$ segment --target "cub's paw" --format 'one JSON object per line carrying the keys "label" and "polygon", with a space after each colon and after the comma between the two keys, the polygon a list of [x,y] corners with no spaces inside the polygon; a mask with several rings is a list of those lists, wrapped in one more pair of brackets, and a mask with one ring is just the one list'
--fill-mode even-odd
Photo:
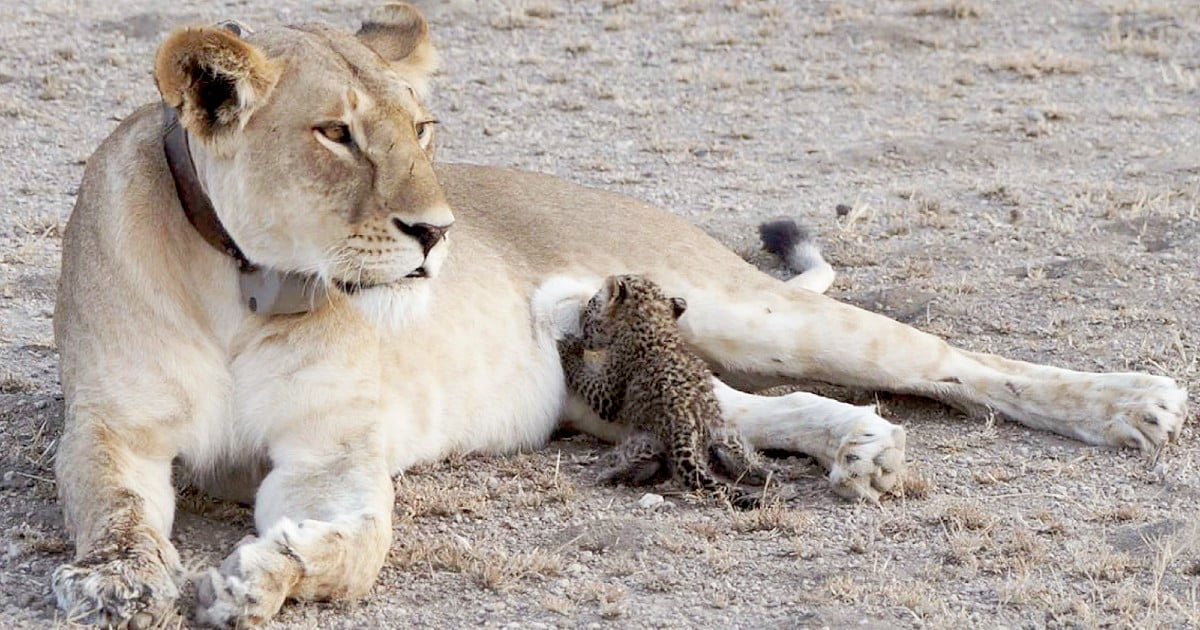
{"label": "cub's paw", "polygon": [[866,499],[874,502],[897,486],[903,474],[905,462],[905,444],[906,436],[903,427],[891,423],[872,413],[854,424],[842,438],[833,460],[829,462],[828,479],[836,493],[849,499]]}
{"label": "cub's paw", "polygon": [[58,606],[71,622],[136,630],[159,627],[178,616],[176,602],[179,596],[178,580],[182,572],[169,567],[158,555],[139,554],[116,559],[92,562],[87,557],[78,563],[62,565],[55,570],[52,577],[52,587]]}
{"label": "cub's paw", "polygon": [[1078,424],[1077,435],[1086,441],[1097,444],[1138,448],[1147,453],[1153,453],[1167,443],[1177,439],[1187,415],[1187,392],[1170,378],[1140,374],[1106,374],[1093,388],[1096,392],[1093,399],[1098,407],[1092,420],[1101,419],[1097,424]]}
{"label": "cub's paw", "polygon": [[278,548],[265,540],[251,536],[244,538],[218,569],[210,569],[195,577],[196,589],[196,619],[200,624],[223,629],[237,629],[257,627],[265,623],[279,611],[296,578],[296,568],[281,551],[286,552],[286,548]]}

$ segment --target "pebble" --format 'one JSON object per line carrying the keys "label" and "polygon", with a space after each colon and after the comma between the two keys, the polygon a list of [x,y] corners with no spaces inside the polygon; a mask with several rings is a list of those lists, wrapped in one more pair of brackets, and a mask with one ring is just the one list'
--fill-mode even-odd
{"label": "pebble", "polygon": [[643,509],[652,509],[664,504],[665,500],[661,495],[650,493],[646,493],[638,500],[637,505]]}

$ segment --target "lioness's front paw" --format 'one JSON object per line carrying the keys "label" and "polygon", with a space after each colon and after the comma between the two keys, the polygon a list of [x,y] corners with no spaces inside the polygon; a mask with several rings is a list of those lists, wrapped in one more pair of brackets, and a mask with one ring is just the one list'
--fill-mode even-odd
{"label": "lioness's front paw", "polygon": [[262,625],[279,611],[297,576],[291,559],[285,556],[286,549],[264,539],[249,536],[244,538],[218,569],[210,569],[196,577],[196,620],[202,624],[223,629],[248,628]]}
{"label": "lioness's front paw", "polygon": [[1098,390],[1095,399],[1102,422],[1095,425],[1081,424],[1078,430],[1080,438],[1098,444],[1136,448],[1149,452],[1155,451],[1164,444],[1177,438],[1187,415],[1187,392],[1170,378],[1141,374],[1105,374],[1095,386]]}
{"label": "lioness's front paw", "polygon": [[873,414],[857,422],[853,428],[843,436],[833,460],[829,462],[828,478],[835,492],[846,498],[876,501],[881,495],[890,491],[899,483],[904,469],[906,436],[903,427],[891,423]]}
{"label": "lioness's front paw", "polygon": [[52,577],[52,587],[58,606],[70,621],[107,627],[138,629],[158,627],[177,614],[175,603],[179,596],[177,581],[181,572],[169,567],[158,555],[139,554],[113,560],[90,562],[87,558],[75,564],[66,564],[57,568]]}

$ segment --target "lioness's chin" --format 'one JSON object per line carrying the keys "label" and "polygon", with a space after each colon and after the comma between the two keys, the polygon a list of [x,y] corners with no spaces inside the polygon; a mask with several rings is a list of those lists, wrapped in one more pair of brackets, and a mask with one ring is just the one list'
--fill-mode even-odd
{"label": "lioness's chin", "polygon": [[378,327],[388,331],[397,331],[428,314],[432,291],[431,279],[427,278],[405,279],[384,285],[377,285],[362,289],[348,295],[352,304]]}

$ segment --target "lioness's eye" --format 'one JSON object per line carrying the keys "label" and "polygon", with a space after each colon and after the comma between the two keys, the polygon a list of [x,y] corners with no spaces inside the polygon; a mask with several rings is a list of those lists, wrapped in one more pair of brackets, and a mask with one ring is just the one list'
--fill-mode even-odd
{"label": "lioness's eye", "polygon": [[431,130],[433,125],[439,122],[436,120],[425,121],[416,123],[416,128],[418,139],[423,141]]}
{"label": "lioness's eye", "polygon": [[332,122],[315,127],[315,130],[331,141],[341,144],[351,144],[353,140],[349,127],[345,123],[339,122]]}

